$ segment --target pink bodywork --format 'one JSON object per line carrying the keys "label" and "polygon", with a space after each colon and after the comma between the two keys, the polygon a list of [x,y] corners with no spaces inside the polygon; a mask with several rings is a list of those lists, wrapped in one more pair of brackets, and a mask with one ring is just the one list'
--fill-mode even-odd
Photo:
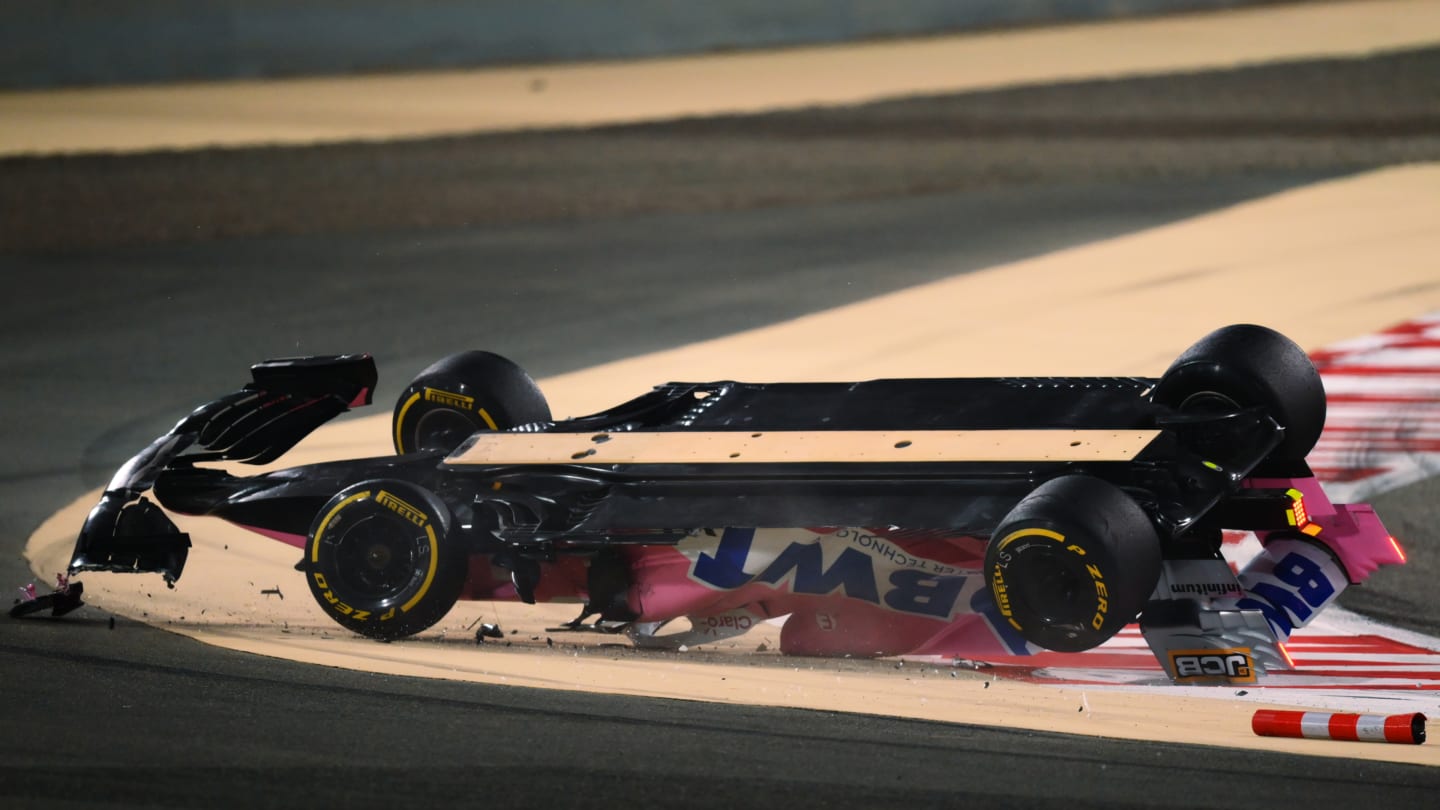
{"label": "pink bodywork", "polygon": [[[1332,504],[1317,480],[1312,478],[1248,479],[1245,486],[1264,489],[1297,489],[1303,494],[1304,507],[1311,522],[1320,526],[1322,530],[1312,539],[1331,551],[1343,566],[1351,584],[1358,584],[1366,580],[1381,565],[1404,564],[1405,558],[1398,544],[1385,528],[1369,504]],[[1267,533],[1261,533],[1260,540],[1265,542]]]}
{"label": "pink bodywork", "polygon": [[[939,532],[825,527],[819,528],[698,530],[675,546],[626,546],[632,583],[627,599],[639,622],[661,622],[685,617],[693,624],[690,643],[703,643],[706,634],[723,639],[759,621],[788,615],[781,630],[781,652],[812,656],[941,655],[984,660],[1036,653],[998,614],[982,573],[985,539]],[[1249,480],[1246,487],[1301,490],[1310,520],[1322,528],[1313,541],[1329,549],[1342,564],[1351,583],[1363,582],[1379,565],[1404,563],[1404,555],[1367,504],[1333,505],[1313,478]],[[543,565],[537,602],[582,601],[586,598],[586,569],[580,559],[566,558]],[[518,599],[507,571],[478,556],[472,562],[466,599]],[[1261,542],[1280,533],[1260,532]]]}
{"label": "pink bodywork", "polygon": [[[627,601],[640,622],[661,622],[686,616],[703,637],[707,628],[722,638],[769,618],[789,615],[781,630],[781,652],[813,656],[922,654],[1013,655],[1027,651],[1026,644],[999,619],[981,573],[985,540],[937,533],[827,527],[819,528],[705,530],[696,532],[675,546],[626,546],[632,581]],[[582,560],[564,559],[543,565],[537,601],[583,601],[587,574]],[[473,559],[466,599],[517,599],[507,571],[478,556]],[[722,563],[723,549],[732,551]],[[717,584],[717,568],[725,581]]]}
{"label": "pink bodywork", "polygon": [[[943,655],[982,660],[1037,653],[1000,617],[982,573],[986,539],[940,532],[871,528],[824,527],[818,528],[722,529],[696,531],[676,545],[623,545],[632,583],[626,598],[639,623],[689,618],[691,644],[732,636],[761,621],[788,615],[781,630],[781,652],[815,656]],[[1368,504],[1333,505],[1313,478],[1247,480],[1245,487],[1301,490],[1310,521],[1322,528],[1313,541],[1331,550],[1353,584],[1363,581],[1380,565],[1404,563],[1404,556]],[[535,601],[583,603],[587,597],[587,567],[583,557],[562,557],[542,565]],[[508,570],[493,564],[488,555],[474,555],[462,600],[519,600]],[[302,549],[305,537],[246,526],[251,530]]]}

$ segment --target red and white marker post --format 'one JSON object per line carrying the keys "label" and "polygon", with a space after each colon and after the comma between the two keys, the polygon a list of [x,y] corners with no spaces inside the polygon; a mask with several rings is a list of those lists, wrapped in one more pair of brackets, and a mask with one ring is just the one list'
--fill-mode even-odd
{"label": "red and white marker post", "polygon": [[1255,734],[1262,736],[1415,744],[1423,743],[1426,738],[1425,726],[1426,718],[1422,713],[1388,715],[1376,715],[1306,711],[1257,710],[1252,718],[1252,728]]}

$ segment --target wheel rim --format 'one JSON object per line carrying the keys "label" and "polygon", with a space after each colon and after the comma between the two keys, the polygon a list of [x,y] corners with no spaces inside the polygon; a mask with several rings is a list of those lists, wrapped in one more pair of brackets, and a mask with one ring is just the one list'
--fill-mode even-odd
{"label": "wheel rim", "polygon": [[467,415],[460,411],[448,409],[436,409],[426,413],[416,422],[416,448],[422,450],[440,449],[445,450],[453,449],[475,432],[477,428]]}
{"label": "wheel rim", "polygon": [[1090,577],[1085,575],[1066,559],[1064,553],[1049,549],[1033,548],[1020,564],[1011,581],[1019,587],[1014,596],[1023,603],[1029,614],[1046,628],[1063,633],[1073,638],[1087,629],[1095,607],[1095,589]]}
{"label": "wheel rim", "polygon": [[409,589],[415,580],[417,568],[416,562],[417,536],[398,527],[395,522],[381,515],[372,515],[358,520],[344,529],[334,544],[335,573],[346,594],[356,598],[381,602],[395,599]]}
{"label": "wheel rim", "polygon": [[1241,410],[1240,405],[1231,397],[1216,391],[1202,391],[1191,394],[1180,403],[1178,410],[1184,413],[1207,414],[1223,414]]}

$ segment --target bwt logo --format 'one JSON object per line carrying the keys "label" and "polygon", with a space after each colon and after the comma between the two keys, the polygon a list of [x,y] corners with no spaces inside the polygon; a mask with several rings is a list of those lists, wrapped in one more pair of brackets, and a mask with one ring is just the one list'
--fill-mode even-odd
{"label": "bwt logo", "polygon": [[[690,573],[693,579],[715,588],[731,590],[753,583],[761,583],[797,594],[849,597],[904,613],[947,619],[954,614],[968,580],[963,575],[936,575],[917,568],[877,572],[874,558],[855,548],[844,548],[827,566],[822,545],[817,542],[792,542],[776,550],[764,549],[751,558],[757,530],[731,528],[724,531],[719,543],[710,551],[697,556]],[[764,565],[758,572],[747,571],[747,565]]]}
{"label": "bwt logo", "polygon": [[1247,596],[1237,602],[1237,608],[1244,610],[1259,610],[1283,642],[1293,631],[1309,622],[1313,615],[1330,603],[1347,585],[1342,569],[1326,556],[1326,552],[1317,548],[1300,547],[1276,561],[1270,573],[1247,576]]}
{"label": "bwt logo", "polygon": [[1249,649],[1223,649],[1219,650],[1193,650],[1171,651],[1169,655],[1176,680],[1221,678],[1230,682],[1251,683],[1257,679]]}

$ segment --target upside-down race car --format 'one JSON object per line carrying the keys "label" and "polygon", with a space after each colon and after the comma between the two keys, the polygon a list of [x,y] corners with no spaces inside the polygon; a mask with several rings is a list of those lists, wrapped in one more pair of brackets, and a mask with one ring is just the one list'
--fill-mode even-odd
{"label": "upside-down race car", "polygon": [[[459,599],[584,600],[581,617],[628,633],[638,644],[695,644],[740,634],[761,620],[783,616],[781,651],[806,655],[950,655],[969,659],[1094,648],[1137,617],[1146,640],[1172,679],[1187,683],[1235,683],[1288,665],[1282,643],[1345,589],[1404,556],[1368,506],[1331,504],[1303,461],[1323,427],[1326,402],[1317,370],[1295,343],[1263,326],[1222,327],[1190,348],[1159,378],[900,379],[849,383],[669,383],[598,414],[556,422],[535,382],[511,361],[482,351],[455,354],[422,371],[401,394],[391,419],[396,455],[322,463],[244,477],[202,464],[228,460],[268,464],[327,419],[370,400],[377,374],[368,354],[262,361],[242,389],[196,410],[119,470],[80,531],[70,571],[160,572],[170,584],[180,577],[190,543],[146,492],[173,513],[216,516],[302,549],[298,566],[323,612],[344,627],[379,640],[414,635],[441,619]],[[1265,550],[1237,575],[1219,552],[1223,529],[1255,531]],[[667,623],[682,617],[691,627],[662,634]]]}

